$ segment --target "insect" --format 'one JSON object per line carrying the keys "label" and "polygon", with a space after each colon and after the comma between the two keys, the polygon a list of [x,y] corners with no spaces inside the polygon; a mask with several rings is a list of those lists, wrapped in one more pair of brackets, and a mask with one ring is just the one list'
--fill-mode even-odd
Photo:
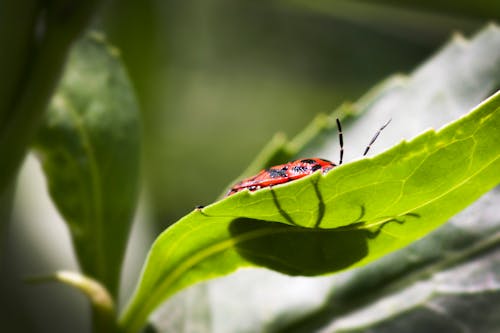
{"label": "insect", "polygon": [[[315,172],[320,171],[325,174],[337,166],[336,164],[328,160],[319,158],[305,158],[278,165],[262,170],[256,175],[245,179],[233,185],[226,194],[226,197],[246,189],[253,191],[272,186],[285,183],[302,178]],[[338,166],[342,164],[343,156],[343,137],[340,120],[336,119],[338,131],[340,148],[340,156]],[[383,129],[388,125],[391,119],[378,130],[369,143],[364,151],[363,156],[367,154],[371,146],[375,141]]]}

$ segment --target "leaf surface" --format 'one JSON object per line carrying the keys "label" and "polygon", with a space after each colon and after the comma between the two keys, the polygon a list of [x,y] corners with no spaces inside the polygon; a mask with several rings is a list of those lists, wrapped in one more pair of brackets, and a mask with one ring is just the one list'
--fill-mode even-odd
{"label": "leaf surface", "polygon": [[[498,260],[500,220],[498,216],[499,191],[498,187],[483,196],[438,229],[419,241],[369,264],[334,275],[311,279],[293,278],[263,270],[246,270],[209,283],[213,332],[241,332],[253,327],[272,332],[366,332],[436,331],[451,332],[475,331],[494,332],[500,328],[497,315],[499,286],[498,270],[494,268]],[[345,161],[359,157],[370,136],[387,118],[393,118],[390,126],[384,130],[371,150],[372,154],[393,145],[403,137],[412,137],[423,129],[431,127],[437,128],[465,114],[471,108],[500,87],[500,32],[497,25],[489,25],[469,40],[456,36],[434,56],[408,76],[395,76],[377,86],[355,103],[345,104],[334,113],[363,114],[354,122],[344,122]],[[332,126],[317,130],[318,134],[299,152],[303,156],[318,156],[330,158],[339,151],[335,126],[332,121]],[[187,313],[183,320],[191,322],[194,318]],[[232,300],[246,299],[244,303]],[[163,321],[168,320],[164,314]]]}
{"label": "leaf surface", "polygon": [[[192,283],[230,272],[242,266],[253,265],[265,266],[288,274],[313,275],[336,271],[368,263],[421,237],[440,225],[498,183],[498,163],[499,95],[497,94],[473,112],[437,132],[429,131],[409,142],[403,142],[383,154],[339,167],[325,176],[318,174],[284,185],[251,193],[243,192],[188,215],[166,230],[156,241],[152,248],[136,293],[122,317],[121,326],[131,331],[137,330],[162,300]],[[495,58],[484,57],[484,46],[496,45],[496,29],[492,26],[468,44],[456,39],[431,61],[423,66],[409,79],[399,77],[385,83],[354,105],[341,108],[354,113],[375,108],[387,101],[391,106],[407,113],[421,111],[462,112],[498,84],[497,77],[484,68],[497,68]],[[287,151],[301,143],[296,151],[306,158],[308,150],[316,153],[309,156],[329,157],[321,152],[323,143],[329,152],[333,141],[324,137],[335,136],[334,127],[326,124],[299,137],[280,150]],[[402,117],[394,120],[392,126],[403,128],[410,133],[416,131],[414,125]],[[478,86],[459,85],[456,77],[481,78]],[[367,275],[352,287],[353,294],[358,290],[370,290],[363,282],[377,280]],[[457,63],[468,63],[462,72],[456,72]],[[254,283],[263,289],[264,280],[259,280]],[[383,137],[376,144],[385,145]],[[333,117],[325,122],[334,124]],[[318,324],[324,323],[325,319],[321,317]],[[250,293],[247,283],[244,288]]]}
{"label": "leaf surface", "polygon": [[469,114],[437,132],[429,131],[409,142],[403,142],[383,154],[339,167],[324,176],[319,173],[284,185],[251,193],[246,190],[200,210],[193,211],[160,235],[153,245],[137,290],[123,318],[122,326],[134,332],[143,325],[148,315],[167,297],[193,283],[231,272],[240,267],[255,264],[293,275],[319,275],[365,264],[405,246],[436,228],[500,182],[500,146],[494,144],[500,140],[500,93],[497,93]]}
{"label": "leaf surface", "polygon": [[36,149],[43,166],[52,199],[68,224],[79,263],[85,274],[102,282],[114,296],[117,292],[120,270],[134,211],[138,184],[139,146],[140,136],[138,107],[129,81],[115,50],[108,45],[100,35],[94,34],[84,38],[77,43],[70,55],[66,71],[57,92],[52,101],[44,125],[39,134],[36,144]]}

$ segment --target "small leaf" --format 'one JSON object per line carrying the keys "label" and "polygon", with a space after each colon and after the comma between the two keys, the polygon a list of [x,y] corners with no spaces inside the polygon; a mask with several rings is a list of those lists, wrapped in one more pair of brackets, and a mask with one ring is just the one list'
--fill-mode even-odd
{"label": "small leaf", "polygon": [[135,206],[138,182],[139,148],[139,117],[137,104],[131,86],[115,49],[108,46],[100,35],[94,34],[82,39],[71,52],[65,74],[50,107],[44,126],[39,134],[36,149],[43,165],[52,199],[68,224],[79,262],[84,272],[105,284],[112,294],[116,295],[121,265]]}
{"label": "small leaf", "polygon": [[91,278],[83,276],[77,273],[68,271],[60,271],[56,273],[55,278],[60,281],[67,284],[75,287],[79,289],[83,292],[88,296],[92,303],[99,307],[108,309],[111,311],[115,308],[111,297],[104,287],[98,282]]}
{"label": "small leaf", "polygon": [[430,232],[500,182],[500,146],[496,144],[500,139],[500,91],[469,114],[437,132],[429,131],[409,142],[403,142],[381,155],[338,167],[324,176],[319,173],[284,185],[252,192],[240,192],[201,210],[196,210],[179,221],[160,235],[153,245],[137,290],[122,319],[122,327],[130,331],[136,331],[143,325],[147,317],[163,300],[177,291],[196,282],[231,272],[240,267],[255,264],[262,265],[288,274],[317,275],[365,264],[406,245]]}

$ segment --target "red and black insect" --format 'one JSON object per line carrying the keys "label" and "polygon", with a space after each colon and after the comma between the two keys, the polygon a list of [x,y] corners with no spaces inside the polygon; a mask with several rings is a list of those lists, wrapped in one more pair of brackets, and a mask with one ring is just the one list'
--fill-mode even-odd
{"label": "red and black insect", "polygon": [[[319,158],[306,158],[271,167],[261,171],[256,175],[243,180],[233,185],[227,193],[226,196],[248,189],[250,191],[255,191],[259,189],[285,183],[302,178],[315,172],[320,171],[324,174],[328,172],[338,165],[328,160]],[[343,154],[343,136],[340,121],[336,119],[339,134],[340,152],[340,157],[338,166],[342,164]],[[367,146],[363,154],[364,157],[383,129],[389,124],[390,120],[378,130]]]}

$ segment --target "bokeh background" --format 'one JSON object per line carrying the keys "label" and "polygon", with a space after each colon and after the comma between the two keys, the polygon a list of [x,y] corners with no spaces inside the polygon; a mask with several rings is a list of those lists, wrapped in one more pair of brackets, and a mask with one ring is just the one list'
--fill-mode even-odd
{"label": "bokeh background", "polygon": [[449,9],[422,5],[418,8],[408,7],[393,7],[390,3],[339,1],[293,1],[235,1],[227,0],[205,1],[185,1],[129,2],[110,6],[103,18],[103,23],[111,41],[123,51],[123,57],[137,90],[145,120],[144,171],[156,215],[165,225],[175,220],[195,205],[211,202],[225,185],[237,176],[276,132],[283,132],[289,136],[295,135],[319,113],[329,112],[343,102],[356,99],[369,88],[389,75],[399,72],[408,72],[431,54],[457,30],[469,34],[482,26],[481,17],[490,13],[460,11],[451,1]]}
{"label": "bokeh background", "polygon": [[[422,1],[246,0],[116,0],[108,3],[94,24],[95,28],[106,32],[110,42],[118,47],[136,90],[143,117],[142,200],[125,266],[123,296],[130,292],[150,243],[159,232],[198,205],[212,202],[230,181],[239,175],[275,133],[282,132],[289,136],[295,135],[319,113],[328,113],[344,102],[354,101],[371,87],[392,74],[409,72],[433,53],[456,32],[469,35],[500,16],[500,3],[494,0],[464,1],[439,0]],[[35,158],[29,157],[21,174],[6,251],[8,260],[2,267],[3,272],[0,332],[86,332],[90,330],[86,300],[75,291],[60,285],[24,285],[22,277],[51,272],[59,268],[77,269],[67,232],[47,197],[44,181]],[[337,156],[322,156],[336,161]]]}

